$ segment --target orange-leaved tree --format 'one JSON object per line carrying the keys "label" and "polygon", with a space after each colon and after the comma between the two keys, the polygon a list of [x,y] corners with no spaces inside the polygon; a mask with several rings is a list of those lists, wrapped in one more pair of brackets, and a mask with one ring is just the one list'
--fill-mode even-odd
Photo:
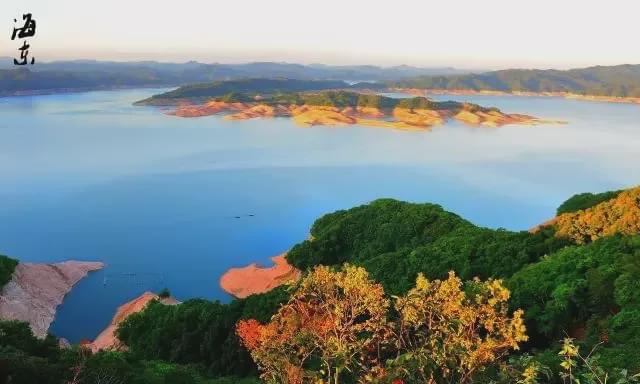
{"label": "orange-leaved tree", "polygon": [[509,293],[500,280],[472,281],[465,285],[451,272],[446,280],[429,281],[422,275],[418,276],[415,287],[404,296],[395,298],[394,312],[390,312],[389,301],[380,285],[371,281],[363,268],[346,265],[338,272],[320,265],[303,278],[287,304],[281,307],[268,324],[263,325],[254,320],[243,320],[238,323],[236,331],[262,372],[262,378],[269,383],[337,383],[341,381],[368,383],[468,383],[487,366],[497,361],[527,339],[521,310],[509,314],[507,308]]}
{"label": "orange-leaved tree", "polygon": [[338,383],[343,376],[361,377],[380,361],[379,352],[387,331],[386,318],[389,304],[381,285],[371,281],[363,268],[346,265],[341,271],[333,271],[327,267],[318,266],[302,280],[288,302],[280,308],[268,324],[262,326],[253,320],[240,321],[237,326],[237,333],[262,372],[261,376],[266,382],[281,383],[319,382]]}

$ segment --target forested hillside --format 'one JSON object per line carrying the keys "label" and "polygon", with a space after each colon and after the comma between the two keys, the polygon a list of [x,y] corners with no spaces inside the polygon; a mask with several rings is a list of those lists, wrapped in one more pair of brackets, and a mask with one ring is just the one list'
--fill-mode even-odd
{"label": "forested hillside", "polygon": [[565,92],[586,95],[625,97],[640,97],[640,65],[620,65],[616,66],[599,66],[586,68],[563,70],[511,69],[482,73],[445,76],[424,76],[392,82],[390,86],[405,88],[438,89],[453,90],[472,90],[479,91],[484,90],[510,92]]}
{"label": "forested hillside", "polygon": [[[611,212],[639,209],[638,188],[624,191],[573,197],[563,204],[558,220],[532,233],[482,228],[436,205],[381,199],[361,206],[328,214],[318,219],[311,228],[311,238],[294,246],[286,258],[306,273],[300,283],[225,304],[194,298],[174,307],[153,303],[144,311],[131,316],[119,327],[118,336],[129,346],[129,352],[109,352],[85,357],[76,350],[60,351],[51,344],[31,341],[19,345],[34,345],[38,348],[18,346],[17,339],[30,341],[28,331],[15,324],[5,324],[0,343],[13,346],[0,350],[0,361],[13,361],[34,377],[51,377],[40,382],[57,382],[70,375],[69,368],[80,364],[88,376],[100,370],[139,383],[143,374],[166,383],[168,371],[186,383],[222,383],[226,380],[256,380],[258,373],[267,381],[294,383],[326,381],[353,382],[366,378],[371,383],[474,382],[516,383],[563,382],[601,383],[605,380],[629,384],[640,371],[640,235],[631,225],[580,240],[561,231],[562,217],[587,223],[594,217],[613,218]],[[456,346],[454,351],[439,346]]]}

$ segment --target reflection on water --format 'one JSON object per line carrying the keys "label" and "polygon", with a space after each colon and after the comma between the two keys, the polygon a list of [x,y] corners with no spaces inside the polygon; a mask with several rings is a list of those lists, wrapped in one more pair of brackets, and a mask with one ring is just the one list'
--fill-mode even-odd
{"label": "reflection on water", "polygon": [[637,184],[640,179],[640,132],[637,128],[640,106],[598,103],[552,98],[488,96],[457,96],[452,98],[540,117],[570,121],[568,125],[510,126],[499,128],[469,127],[453,122],[428,132],[409,132],[351,126],[300,128],[285,118],[229,122],[215,116],[187,119],[163,115],[153,108],[133,107],[131,103],[158,90],[131,90],[0,99],[0,251],[27,261],[54,261],[67,259],[104,260],[109,267],[82,281],[66,299],[51,330],[73,341],[94,337],[109,321],[116,307],[146,290],[167,287],[179,298],[202,297],[229,300],[218,286],[218,277],[229,267],[264,261],[306,237],[310,225],[318,215],[383,197],[435,202],[481,225],[524,230],[552,216],[557,205],[574,192],[607,190]]}

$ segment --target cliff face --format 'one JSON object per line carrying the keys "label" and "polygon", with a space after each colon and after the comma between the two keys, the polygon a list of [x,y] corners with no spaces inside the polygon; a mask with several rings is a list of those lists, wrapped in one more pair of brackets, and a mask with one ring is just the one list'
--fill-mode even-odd
{"label": "cliff face", "polygon": [[16,268],[9,283],[5,285],[0,293],[0,318],[4,319],[25,321],[29,323],[33,332],[37,337],[44,338],[52,321],[54,320],[57,306],[61,304],[65,295],[71,290],[73,286],[90,272],[103,268],[105,264],[98,262],[65,261],[60,263],[49,264],[20,263]]}
{"label": "cliff face", "polygon": [[161,298],[157,295],[151,292],[145,292],[140,296],[124,304],[119,307],[111,322],[106,329],[102,331],[94,341],[88,345],[94,353],[100,350],[122,350],[126,348],[115,335],[115,332],[119,324],[132,314],[142,311],[148,304],[151,300],[160,300],[160,302],[166,305],[174,305],[180,303],[172,297],[165,298]]}

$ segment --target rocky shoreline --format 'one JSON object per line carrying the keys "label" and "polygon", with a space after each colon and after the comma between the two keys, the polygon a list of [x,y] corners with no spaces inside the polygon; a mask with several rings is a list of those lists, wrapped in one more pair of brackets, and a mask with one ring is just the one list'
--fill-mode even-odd
{"label": "rocky shoreline", "polygon": [[89,273],[103,268],[104,264],[100,262],[67,261],[53,264],[22,263],[18,264],[10,281],[0,290],[0,318],[8,320],[16,320],[28,322],[35,336],[42,338],[46,336],[50,325],[54,320],[57,307],[62,303],[64,298],[79,281]]}

